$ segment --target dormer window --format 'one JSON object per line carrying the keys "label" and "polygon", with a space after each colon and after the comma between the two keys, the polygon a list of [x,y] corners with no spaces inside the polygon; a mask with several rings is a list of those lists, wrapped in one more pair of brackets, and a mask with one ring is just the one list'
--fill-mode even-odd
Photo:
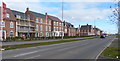
{"label": "dormer window", "polygon": [[22,17],[19,15],[15,15],[17,16],[15,17],[20,19]]}
{"label": "dormer window", "polygon": [[8,12],[6,15],[7,18],[10,18],[10,14]]}

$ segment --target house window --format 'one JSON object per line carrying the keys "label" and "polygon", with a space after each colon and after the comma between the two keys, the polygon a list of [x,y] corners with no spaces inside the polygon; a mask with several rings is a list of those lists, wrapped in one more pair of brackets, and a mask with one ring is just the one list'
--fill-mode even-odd
{"label": "house window", "polygon": [[55,32],[55,28],[54,26],[54,30]]}
{"label": "house window", "polygon": [[65,33],[67,33],[67,29],[65,29]]}
{"label": "house window", "polygon": [[56,22],[54,22],[54,25],[56,25]]}
{"label": "house window", "polygon": [[49,25],[51,25],[51,21],[49,21]]}
{"label": "house window", "polygon": [[44,21],[41,19],[40,22],[41,23]]}
{"label": "house window", "polygon": [[14,23],[12,22],[10,22],[10,28],[14,28]]}
{"label": "house window", "polygon": [[51,31],[51,27],[49,25],[49,31]]}
{"label": "house window", "polygon": [[5,22],[3,21],[1,26],[4,27],[5,27]]}
{"label": "house window", "polygon": [[40,29],[42,32],[42,25],[40,25]]}
{"label": "house window", "polygon": [[20,19],[22,17],[20,15],[16,15],[16,17]]}
{"label": "house window", "polygon": [[58,28],[57,26],[57,30],[58,32]]}
{"label": "house window", "polygon": [[46,26],[46,31],[48,31],[48,26]]}
{"label": "house window", "polygon": [[43,36],[43,34],[44,33],[40,32],[40,36]]}
{"label": "house window", "polygon": [[36,22],[38,23],[38,18],[36,18]]}
{"label": "house window", "polygon": [[46,34],[47,38],[49,35],[49,33],[47,31]]}
{"label": "house window", "polygon": [[14,36],[14,31],[11,30],[10,32],[10,36]]}
{"label": "house window", "polygon": [[7,13],[6,16],[8,18],[10,18],[10,14]]}
{"label": "house window", "polygon": [[56,24],[58,27],[58,22]]}
{"label": "house window", "polygon": [[38,31],[38,25],[36,25],[36,31]]}
{"label": "house window", "polygon": [[61,32],[61,28],[60,26],[60,30]]}

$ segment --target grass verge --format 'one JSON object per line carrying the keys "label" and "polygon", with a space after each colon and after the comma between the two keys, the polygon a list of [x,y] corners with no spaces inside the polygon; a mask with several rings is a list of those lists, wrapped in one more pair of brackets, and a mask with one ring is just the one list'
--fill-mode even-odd
{"label": "grass verge", "polygon": [[[111,58],[120,59],[120,53],[119,55],[120,49],[120,47],[107,47],[101,55],[102,56],[111,57]],[[118,55],[118,58],[117,57]]]}
{"label": "grass verge", "polygon": [[94,38],[90,38],[80,39],[68,40],[62,40],[49,42],[45,42],[35,43],[24,44],[14,45],[10,45],[2,46],[3,49],[7,50],[16,49],[23,48],[32,47],[39,46],[48,45],[61,43],[70,42],[83,40],[92,39],[97,38],[99,37],[92,37]]}
{"label": "grass verge", "polygon": [[120,41],[111,41],[114,43],[120,43]]}

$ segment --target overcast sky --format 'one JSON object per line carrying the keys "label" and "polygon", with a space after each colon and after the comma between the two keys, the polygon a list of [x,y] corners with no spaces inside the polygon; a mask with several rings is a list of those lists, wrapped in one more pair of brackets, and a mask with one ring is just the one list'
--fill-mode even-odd
{"label": "overcast sky", "polygon": [[[88,24],[93,25],[97,25],[95,26],[103,30],[108,33],[115,33],[117,32],[117,28],[116,24],[115,24],[109,20],[108,16],[112,15],[112,10],[111,12],[110,6],[114,6],[114,5],[113,0],[99,0],[101,1],[97,0],[64,0],[64,20],[71,23],[76,27],[78,27],[80,25],[84,25]],[[25,11],[28,6],[30,10],[40,13],[45,14],[46,12],[50,15],[52,15],[60,18],[61,20],[62,14],[61,16],[62,9],[62,5],[61,1],[63,0],[4,0],[4,1],[6,4],[8,8],[19,11],[24,12],[25,12]],[[116,7],[112,7],[114,8]]]}

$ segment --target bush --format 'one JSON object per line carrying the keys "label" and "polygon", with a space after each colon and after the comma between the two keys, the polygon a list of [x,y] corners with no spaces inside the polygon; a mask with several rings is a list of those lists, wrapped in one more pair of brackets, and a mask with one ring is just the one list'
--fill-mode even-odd
{"label": "bush", "polygon": [[[26,37],[25,40],[22,39],[24,38],[20,37],[7,37],[5,41],[30,41],[38,40],[42,40],[55,39],[61,39],[62,37],[62,36],[55,37],[53,36],[51,37]],[[86,37],[90,37],[95,36],[93,35],[91,36],[65,36],[62,38],[66,39],[67,38],[73,38]]]}

